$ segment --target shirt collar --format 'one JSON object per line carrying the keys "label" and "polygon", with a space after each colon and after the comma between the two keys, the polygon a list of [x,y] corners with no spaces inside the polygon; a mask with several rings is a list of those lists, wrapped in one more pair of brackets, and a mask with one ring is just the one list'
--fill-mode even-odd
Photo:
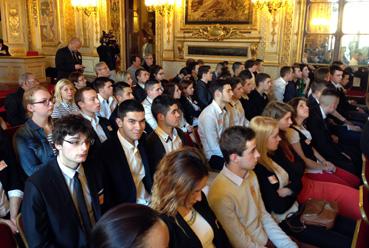
{"label": "shirt collar", "polygon": [[91,122],[95,122],[97,124],[99,123],[99,119],[95,114],[94,118],[91,117],[87,115],[81,111],[80,110],[81,115],[86,119]]}
{"label": "shirt collar", "polygon": [[157,135],[163,139],[166,143],[171,139],[173,141],[175,140],[177,136],[177,131],[175,127],[173,130],[173,136],[172,138],[158,126],[155,131]]}
{"label": "shirt collar", "polygon": [[280,80],[286,85],[289,83],[281,77],[280,76]]}
{"label": "shirt collar", "polygon": [[333,81],[330,82],[335,86],[336,89],[343,88],[339,83],[336,83]]}
{"label": "shirt collar", "polygon": [[64,165],[61,161],[59,157],[58,155],[57,160],[59,167],[64,175],[66,175],[68,178],[73,179],[75,175],[76,171],[77,172],[81,175],[84,175],[84,172],[82,164],[78,165],[79,166],[75,169],[70,168]]}
{"label": "shirt collar", "polygon": [[[244,178],[242,178],[237,175],[230,170],[225,166],[224,166],[221,172],[221,173],[235,184],[238,186],[241,186],[242,182],[243,182]],[[247,177],[249,173],[248,172],[245,178]]]}
{"label": "shirt collar", "polygon": [[145,90],[145,84],[144,84],[140,82],[138,82],[138,86]]}
{"label": "shirt collar", "polygon": [[217,113],[217,114],[221,114],[223,111],[220,107],[216,102],[214,99],[211,104],[215,109]]}
{"label": "shirt collar", "polygon": [[139,144],[138,140],[136,140],[134,141],[134,145],[133,145],[128,141],[120,134],[119,130],[118,129],[117,134],[118,138],[120,142],[124,149],[125,148],[129,150],[133,150],[137,148],[138,146],[138,142]]}
{"label": "shirt collar", "polygon": [[326,117],[326,114],[321,106],[319,106],[320,108],[320,110],[322,114],[323,119],[326,119],[327,115]]}

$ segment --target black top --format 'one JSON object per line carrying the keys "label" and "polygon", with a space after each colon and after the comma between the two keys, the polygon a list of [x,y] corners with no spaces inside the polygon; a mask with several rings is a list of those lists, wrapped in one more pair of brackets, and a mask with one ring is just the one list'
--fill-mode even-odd
{"label": "black top", "polygon": [[7,46],[3,44],[2,43],[2,47],[0,49],[0,56],[10,56],[9,50],[8,46]]}
{"label": "black top", "polygon": [[115,70],[116,68],[116,63],[118,54],[119,56],[120,51],[118,46],[106,45],[99,45],[101,46],[97,47],[97,54],[98,52],[100,62],[105,62],[109,68],[109,70]]}
{"label": "black top", "polygon": [[20,87],[19,87],[15,93],[9,94],[6,98],[4,103],[7,115],[6,118],[7,120],[12,126],[16,126],[24,124],[26,120],[26,115],[25,110],[23,106],[23,101],[24,89]]}
{"label": "black top", "polygon": [[286,102],[287,102],[293,98],[298,96],[297,87],[296,83],[293,81],[289,81],[286,86],[284,94],[284,98],[283,101]]}
{"label": "black top", "polygon": [[[170,217],[162,214],[162,218],[167,225],[169,229],[170,237],[170,242],[169,247],[174,248],[197,248],[202,247],[201,242],[197,236],[192,230],[191,228],[179,213],[174,217]],[[223,229],[217,219],[215,215],[209,206],[205,195],[202,192],[202,200],[198,202],[193,206],[196,211],[207,221],[213,230],[214,236],[213,243],[215,247],[220,248],[230,248],[231,246],[227,237]]]}
{"label": "black top", "polygon": [[199,104],[200,108],[203,109],[210,104],[213,98],[212,99],[212,95],[208,88],[208,84],[210,83],[207,84],[201,80],[199,80],[196,82],[195,91],[195,95]]}
{"label": "black top", "polygon": [[[190,101],[185,96],[181,96],[180,101],[180,105],[181,109],[183,112],[185,120],[191,125],[193,125],[193,121],[194,117],[198,118],[201,112],[201,107],[197,112]],[[194,103],[195,104],[200,107],[196,100],[192,99]]]}
{"label": "black top", "polygon": [[147,93],[146,93],[145,89],[144,89],[138,84],[136,85],[132,88],[134,98],[136,98],[134,99],[140,103],[147,97]]}
{"label": "black top", "polygon": [[361,136],[360,145],[362,153],[368,157],[369,159],[369,120],[367,120],[362,131]]}
{"label": "black top", "polygon": [[249,95],[249,99],[246,105],[244,108],[246,119],[250,120],[254,117],[262,114],[263,111],[268,102],[268,97],[264,92],[262,95],[255,89],[252,91],[251,91]]}
{"label": "black top", "polygon": [[299,142],[303,151],[304,155],[308,158],[314,161],[318,160],[317,159],[314,154],[313,147],[310,140],[297,128],[293,126],[291,126],[291,128],[298,132],[299,138],[300,139]]}
{"label": "black top", "polygon": [[74,56],[70,49],[66,46],[67,47],[60,48],[57,52],[55,56],[55,63],[57,71],[57,76],[58,80],[62,78],[68,78],[71,72],[72,72],[76,71],[75,66],[77,64],[82,64],[82,54],[77,51]]}

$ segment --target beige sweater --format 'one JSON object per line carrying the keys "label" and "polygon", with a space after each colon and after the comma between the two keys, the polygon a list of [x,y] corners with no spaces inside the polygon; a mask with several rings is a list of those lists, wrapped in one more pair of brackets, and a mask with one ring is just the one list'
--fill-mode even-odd
{"label": "beige sweater", "polygon": [[257,178],[254,172],[250,171],[244,179],[240,178],[225,167],[216,178],[211,186],[208,196],[209,203],[223,227],[227,235],[231,242],[233,247],[238,248],[264,247],[269,238],[276,247],[288,248],[297,246],[280,228],[271,216],[266,210],[260,194]]}

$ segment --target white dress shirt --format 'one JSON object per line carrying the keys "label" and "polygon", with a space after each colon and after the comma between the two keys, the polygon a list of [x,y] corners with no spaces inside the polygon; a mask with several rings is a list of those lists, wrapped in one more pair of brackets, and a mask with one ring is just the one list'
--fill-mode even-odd
{"label": "white dress shirt", "polygon": [[278,77],[273,83],[273,87],[272,87],[275,100],[279,101],[283,101],[284,97],[285,89],[288,82],[286,82],[282,77]]}
{"label": "white dress shirt", "polygon": [[140,153],[137,147],[139,142],[136,139],[134,146],[130,143],[121,135],[119,131],[117,131],[118,138],[121,144],[126,156],[134,182],[136,189],[136,203],[146,205],[150,204],[150,196],[146,190],[142,180],[145,176],[145,170],[142,161]]}
{"label": "white dress shirt", "polygon": [[99,94],[97,94],[99,102],[100,102],[100,112],[97,113],[98,115],[107,119],[109,119],[111,114],[114,110],[117,105],[117,102],[113,96],[109,97],[109,99],[105,99]]}
{"label": "white dress shirt", "polygon": [[213,100],[211,104],[206,107],[201,113],[199,117],[199,122],[198,131],[204,151],[207,159],[210,160],[211,156],[214,155],[218,156],[223,157],[219,145],[219,140],[221,135],[225,129],[229,127],[229,113],[225,110],[220,108],[218,104]]}
{"label": "white dress shirt", "polygon": [[172,137],[171,137],[166,133],[158,126],[155,130],[155,132],[158,136],[165,149],[166,153],[168,153],[174,150],[176,150],[182,147],[182,141],[179,136],[176,129],[174,127]]}
{"label": "white dress shirt", "polygon": [[94,215],[93,209],[92,206],[92,202],[87,180],[84,171],[83,165],[81,164],[76,168],[78,169],[72,169],[64,165],[61,161],[59,157],[57,157],[57,161],[60,169],[62,173],[69,191],[71,196],[73,200],[74,205],[78,213],[80,214],[79,211],[78,204],[76,188],[75,190],[74,185],[74,177],[76,172],[80,173],[78,177],[79,179],[82,187],[83,193],[85,199],[86,205],[91,222],[92,225],[94,225],[96,221]]}
{"label": "white dress shirt", "polygon": [[143,108],[144,106],[145,116],[145,120],[150,126],[154,131],[157,127],[157,122],[152,113],[151,108],[153,100],[149,97],[146,97],[142,102]]}
{"label": "white dress shirt", "polygon": [[81,111],[81,115],[86,119],[91,122],[91,124],[99,139],[102,144],[106,139],[107,141],[107,137],[103,129],[99,123],[99,118],[96,116],[93,118],[87,115],[82,112]]}

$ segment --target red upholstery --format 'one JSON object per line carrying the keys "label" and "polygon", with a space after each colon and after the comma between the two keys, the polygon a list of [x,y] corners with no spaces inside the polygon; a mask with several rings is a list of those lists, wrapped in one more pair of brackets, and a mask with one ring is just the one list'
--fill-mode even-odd
{"label": "red upholstery", "polygon": [[27,51],[26,56],[38,56],[39,55],[38,51]]}
{"label": "red upholstery", "polygon": [[368,248],[369,246],[369,238],[368,240],[369,234],[369,225],[363,221],[362,220],[358,220],[356,226],[355,231],[352,243],[351,248]]}
{"label": "red upholstery", "polygon": [[16,248],[17,246],[15,239],[10,228],[7,224],[4,223],[0,223],[0,246],[3,248]]}

